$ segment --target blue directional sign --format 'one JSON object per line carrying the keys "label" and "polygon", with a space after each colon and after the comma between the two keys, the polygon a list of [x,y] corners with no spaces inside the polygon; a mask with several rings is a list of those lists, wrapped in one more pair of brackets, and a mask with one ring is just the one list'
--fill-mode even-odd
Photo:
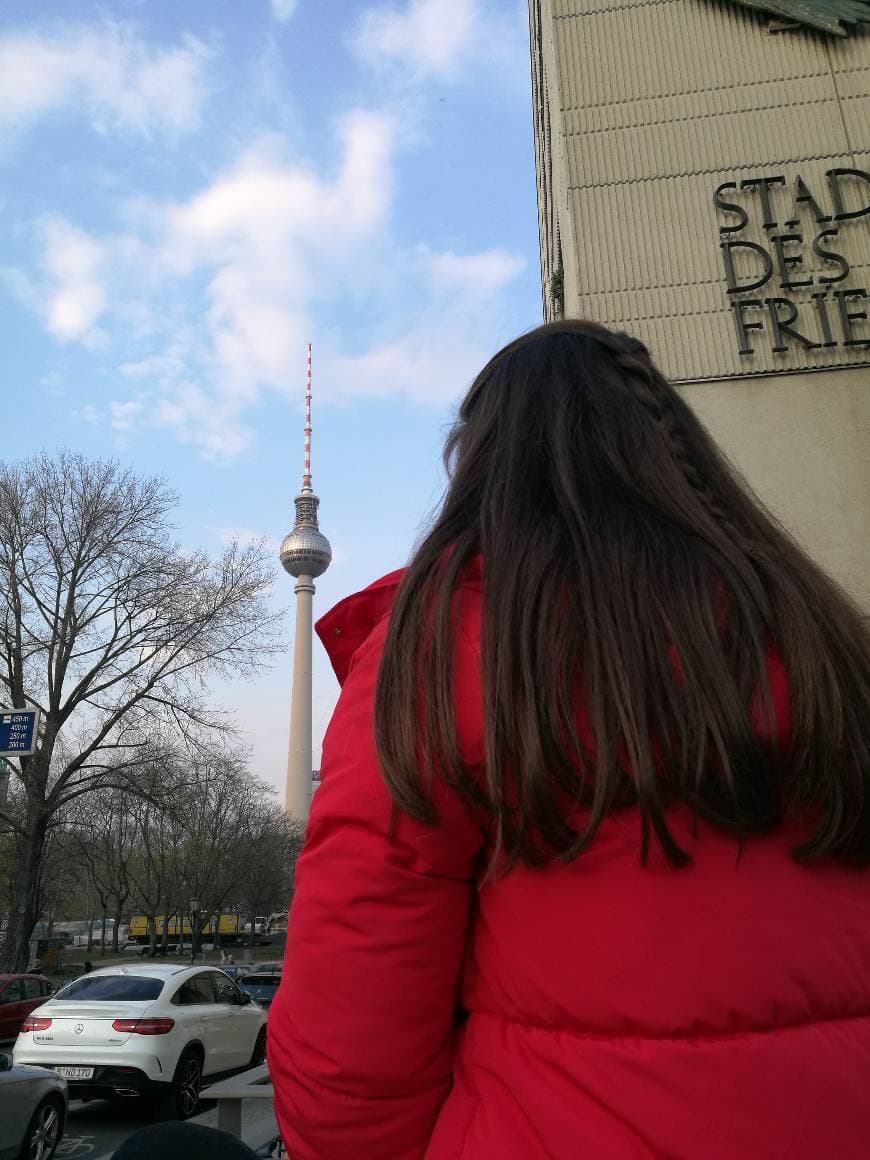
{"label": "blue directional sign", "polygon": [[24,756],[33,754],[38,736],[39,710],[21,710],[0,711],[0,756]]}

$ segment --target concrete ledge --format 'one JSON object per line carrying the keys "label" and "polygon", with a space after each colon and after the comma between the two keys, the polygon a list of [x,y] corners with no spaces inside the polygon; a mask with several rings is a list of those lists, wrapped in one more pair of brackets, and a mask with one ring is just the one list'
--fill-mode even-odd
{"label": "concrete ledge", "polygon": [[[265,1063],[214,1084],[203,1090],[203,1098],[217,1103],[218,1122],[217,1127],[234,1135],[242,1139],[242,1101],[248,1099],[270,1100],[270,1110],[275,1092]],[[244,1141],[253,1149],[258,1150],[279,1136],[277,1124],[273,1115],[257,1134],[260,1139]]]}

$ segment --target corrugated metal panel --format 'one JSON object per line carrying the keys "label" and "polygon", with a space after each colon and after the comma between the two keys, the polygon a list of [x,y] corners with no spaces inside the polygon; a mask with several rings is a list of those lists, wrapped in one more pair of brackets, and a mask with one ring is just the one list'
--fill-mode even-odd
{"label": "corrugated metal panel", "polygon": [[[824,172],[831,167],[870,168],[870,37],[835,40],[804,31],[771,35],[765,17],[709,0],[542,0],[544,35],[551,38],[550,99],[558,115],[564,146],[564,188],[552,190],[555,203],[567,206],[575,245],[566,255],[566,309],[634,329],[652,343],[671,377],[694,379],[869,362],[868,350],[855,347],[773,353],[766,338],[753,339],[758,352],[751,358],[738,354],[735,323],[726,289],[713,191],[721,182],[761,175],[803,176],[824,206],[828,200]],[[870,286],[870,215],[844,225],[837,243],[853,267],[846,286]],[[787,292],[809,337],[823,337],[810,295],[818,286]],[[772,248],[756,219],[738,237]],[[810,252],[805,260],[815,278],[833,270]],[[775,193],[783,222],[794,204],[787,193]],[[817,228],[806,208],[800,215],[808,244]],[[773,278],[763,294],[782,295]]]}
{"label": "corrugated metal panel", "polygon": [[[564,121],[566,133],[602,132],[621,128],[663,124],[691,120],[697,117],[721,116],[756,110],[775,116],[775,110],[785,107],[811,105],[818,101],[836,99],[837,94],[830,73],[821,73],[813,77],[791,78],[770,82],[761,81],[754,85],[701,91],[693,93],[689,102],[684,94],[646,97],[642,100],[621,102],[613,105],[596,105],[585,108],[571,108],[565,111]],[[858,71],[845,75],[856,79],[851,82],[854,90],[844,91],[844,81],[838,80],[841,96],[864,95],[868,83]]]}
{"label": "corrugated metal panel", "polygon": [[564,108],[609,105],[656,96],[693,93],[787,79],[814,76],[830,72],[824,41],[809,34],[790,38],[768,35],[751,14],[745,14],[734,6],[721,7],[692,0],[668,0],[664,3],[637,6],[632,3],[586,17],[576,16],[559,23],[555,29],[563,65],[561,101]]}
{"label": "corrugated metal panel", "polygon": [[[753,110],[710,116],[685,117],[658,125],[629,126],[599,132],[578,134],[570,153],[569,175],[572,186],[603,185],[681,176],[721,173],[723,157],[743,156],[733,172],[778,169],[785,163],[850,153],[843,121],[845,117],[852,133],[858,133],[861,120],[867,117],[868,97],[840,104],[832,91],[827,99],[815,101],[809,110],[805,103],[777,107],[759,127],[759,111]],[[752,135],[756,154],[748,156],[742,144]]]}
{"label": "corrugated metal panel", "polygon": [[852,148],[863,147],[867,142],[867,128],[870,123],[870,92],[857,96],[843,98],[840,103],[843,119],[850,143]]}

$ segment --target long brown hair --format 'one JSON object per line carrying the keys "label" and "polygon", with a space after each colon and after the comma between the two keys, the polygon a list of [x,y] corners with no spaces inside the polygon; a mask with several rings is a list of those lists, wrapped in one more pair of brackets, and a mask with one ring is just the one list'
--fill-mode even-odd
{"label": "long brown hair", "polygon": [[[494,850],[507,866],[576,858],[591,842],[604,816],[631,803],[641,812],[644,858],[653,833],[674,865],[689,861],[667,821],[667,806],[681,799],[697,815],[743,834],[768,830],[790,813],[807,820],[806,840],[793,853],[803,861],[834,854],[864,864],[870,855],[870,634],[858,608],[795,544],[737,478],[695,415],[658,371],[641,342],[589,322],[566,320],[537,328],[503,348],[478,375],[462,403],[444,452],[450,482],[440,513],[416,550],[396,598],[378,678],[374,724],[383,774],[396,806],[422,821],[436,822],[430,791],[432,777],[444,777],[491,817]],[[457,615],[455,593],[470,562],[479,552],[483,562],[482,680],[485,729],[485,779],[464,768],[457,745],[452,667]],[[789,677],[791,726],[786,746],[778,746],[769,674],[771,652],[778,654]],[[589,727],[578,728],[578,695]]]}

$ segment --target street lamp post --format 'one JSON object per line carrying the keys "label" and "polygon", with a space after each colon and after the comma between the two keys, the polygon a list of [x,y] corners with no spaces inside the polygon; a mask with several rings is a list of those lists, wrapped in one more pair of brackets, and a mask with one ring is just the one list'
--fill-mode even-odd
{"label": "street lamp post", "polygon": [[190,961],[192,965],[195,961],[198,927],[198,917],[200,904],[198,899],[192,899],[190,904],[192,915],[191,950],[191,956]]}

